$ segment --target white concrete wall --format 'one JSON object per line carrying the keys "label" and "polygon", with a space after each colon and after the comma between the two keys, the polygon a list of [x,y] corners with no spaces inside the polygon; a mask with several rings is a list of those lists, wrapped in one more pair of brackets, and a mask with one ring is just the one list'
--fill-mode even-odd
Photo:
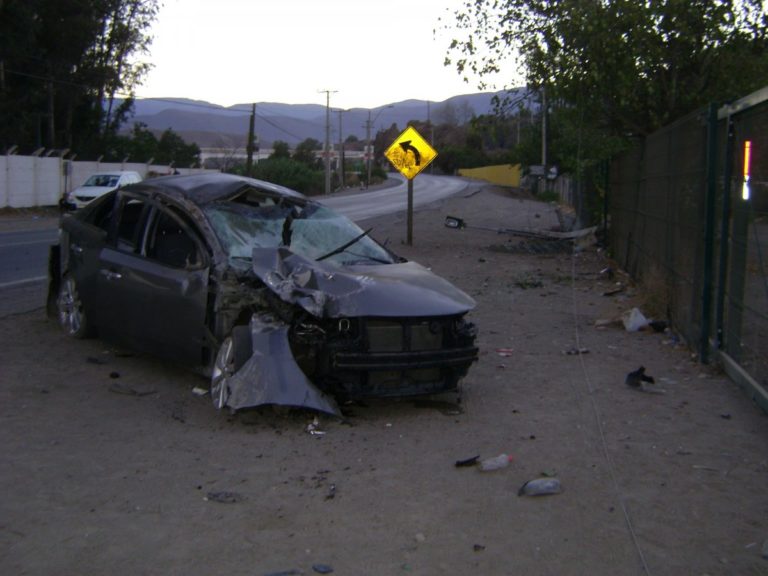
{"label": "white concrete wall", "polygon": [[[167,166],[153,165],[142,163],[112,163],[89,161],[64,161],[60,158],[8,155],[0,157],[0,208],[22,208],[52,206],[57,205],[63,193],[83,184],[91,173],[105,171],[136,171],[144,178],[161,175],[171,174],[172,169]],[[209,172],[209,170],[181,168],[177,170],[182,174]],[[67,175],[64,168],[65,162],[71,164],[71,173]]]}

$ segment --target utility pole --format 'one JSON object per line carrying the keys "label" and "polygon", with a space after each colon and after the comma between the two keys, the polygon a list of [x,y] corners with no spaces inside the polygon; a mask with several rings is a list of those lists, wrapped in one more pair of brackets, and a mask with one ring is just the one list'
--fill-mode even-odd
{"label": "utility pole", "polygon": [[54,86],[52,77],[49,76],[47,85],[48,93],[48,111],[47,115],[48,125],[48,145],[51,149],[56,147],[55,136],[54,111]]}
{"label": "utility pole", "polygon": [[345,177],[344,154],[344,150],[342,134],[342,118],[343,110],[339,108],[337,111],[339,115],[339,161],[338,163],[340,179],[340,184],[342,190],[345,186]]}
{"label": "utility pole", "polygon": [[331,188],[330,155],[330,94],[338,92],[333,90],[319,90],[319,92],[326,94],[326,123],[324,151],[325,167],[325,193],[326,195],[330,194]]}
{"label": "utility pole", "polygon": [[544,87],[542,87],[542,110],[541,108],[542,116],[542,164],[546,171],[547,159],[547,104],[546,91]]}
{"label": "utility pole", "polygon": [[[428,99],[427,104],[427,125],[430,130],[430,142],[434,147],[434,128],[431,122],[431,103]],[[430,164],[429,169],[430,167],[430,174],[434,174],[434,164]]]}
{"label": "utility pole", "polygon": [[372,151],[371,146],[371,111],[369,108],[368,113],[368,118],[366,124],[366,166],[367,170],[366,189],[370,186],[371,172]]}
{"label": "utility pole", "polygon": [[248,142],[246,148],[247,157],[246,162],[246,175],[250,177],[252,174],[253,158],[254,148],[255,116],[256,104],[252,102],[252,109],[249,122]]}
{"label": "utility pole", "polygon": [[541,192],[545,192],[547,185],[547,176],[548,172],[547,165],[547,105],[546,89],[543,85],[542,88],[542,106],[541,110],[542,116],[542,165],[544,172],[543,178],[541,176],[542,188]]}

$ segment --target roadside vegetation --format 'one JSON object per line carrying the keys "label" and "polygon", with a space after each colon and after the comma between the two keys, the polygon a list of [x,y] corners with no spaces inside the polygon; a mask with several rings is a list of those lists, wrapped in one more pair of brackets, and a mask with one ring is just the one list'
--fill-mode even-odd
{"label": "roadside vegetation", "polygon": [[[466,0],[462,8],[441,18],[441,25],[455,37],[446,50],[445,64],[481,89],[503,88],[484,84],[497,70],[517,70],[507,97],[496,99],[494,113],[477,115],[474,110],[445,104],[434,108],[430,120],[409,122],[440,151],[433,170],[450,175],[460,168],[509,163],[528,166],[542,163],[543,133],[546,137],[547,163],[577,178],[647,134],[711,102],[727,102],[768,84],[768,16],[762,0],[634,1]],[[159,134],[140,124],[130,127],[135,92],[150,69],[144,58],[149,49],[151,27],[159,10],[160,0],[36,0],[0,1],[0,153],[16,146],[20,154],[42,149],[75,152],[79,159],[138,160],[185,167],[199,164],[200,149],[169,129]],[[291,150],[282,142],[270,143],[275,152],[269,160],[254,164],[232,162],[218,168],[273,180],[306,193],[318,193],[324,189],[321,143],[309,138]],[[385,176],[383,152],[406,126],[393,125],[375,134],[370,184]],[[347,159],[333,175],[332,188],[368,185],[368,164]],[[344,144],[346,150],[363,150],[365,143],[351,136]]]}
{"label": "roadside vegetation", "polygon": [[[479,78],[481,82],[502,69],[516,69],[536,101],[537,113],[548,112],[547,140],[549,164],[559,165],[562,172],[577,174],[619,152],[630,143],[710,103],[725,103],[768,85],[768,16],[763,0],[659,0],[645,3],[634,0],[561,1],[541,0],[466,0],[462,7],[442,22],[455,36],[448,49],[445,63],[467,79]],[[528,164],[541,162],[542,129],[527,132],[524,140],[512,149],[514,159]],[[524,113],[519,100],[499,99],[497,119]]]}

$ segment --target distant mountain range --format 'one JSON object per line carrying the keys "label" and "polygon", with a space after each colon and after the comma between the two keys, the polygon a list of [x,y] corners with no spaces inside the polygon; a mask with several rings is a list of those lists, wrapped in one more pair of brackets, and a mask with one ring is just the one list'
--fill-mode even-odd
{"label": "distant mountain range", "polygon": [[[251,104],[241,104],[225,107],[203,101],[180,98],[154,98],[135,100],[135,115],[125,126],[127,132],[137,121],[145,124],[151,131],[160,132],[170,128],[190,143],[194,142],[202,148],[227,148],[244,147],[247,137]],[[342,111],[340,120],[338,109],[330,108],[331,141],[338,142],[340,122],[343,140],[352,134],[362,141],[366,139],[366,125],[371,121],[371,139],[381,129],[390,127],[393,123],[403,130],[409,121],[430,119],[434,124],[444,123],[450,118],[462,124],[473,116],[491,113],[493,109],[492,99],[495,95],[526,99],[525,89],[516,89],[510,92],[505,91],[459,95],[440,102],[428,102],[421,100],[406,100],[371,109],[359,108]],[[264,102],[256,104],[255,130],[261,148],[270,148],[275,140],[285,141],[292,147],[310,137],[324,143],[326,126],[326,106],[318,104],[288,104]]]}

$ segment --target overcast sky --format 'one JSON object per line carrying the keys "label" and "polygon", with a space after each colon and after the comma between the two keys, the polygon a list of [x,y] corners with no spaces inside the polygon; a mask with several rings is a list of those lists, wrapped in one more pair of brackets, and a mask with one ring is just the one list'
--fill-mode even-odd
{"label": "overcast sky", "polygon": [[[151,33],[154,37],[149,58],[154,68],[137,92],[137,97],[182,97],[203,100],[226,106],[249,102],[326,103],[324,90],[332,90],[330,106],[344,109],[356,107],[371,108],[410,98],[440,102],[452,96],[478,92],[477,79],[465,84],[454,69],[442,65],[453,33],[443,30],[438,18],[447,19],[462,4],[461,0],[165,0]],[[497,90],[514,83],[514,70],[509,70],[496,83]]]}

